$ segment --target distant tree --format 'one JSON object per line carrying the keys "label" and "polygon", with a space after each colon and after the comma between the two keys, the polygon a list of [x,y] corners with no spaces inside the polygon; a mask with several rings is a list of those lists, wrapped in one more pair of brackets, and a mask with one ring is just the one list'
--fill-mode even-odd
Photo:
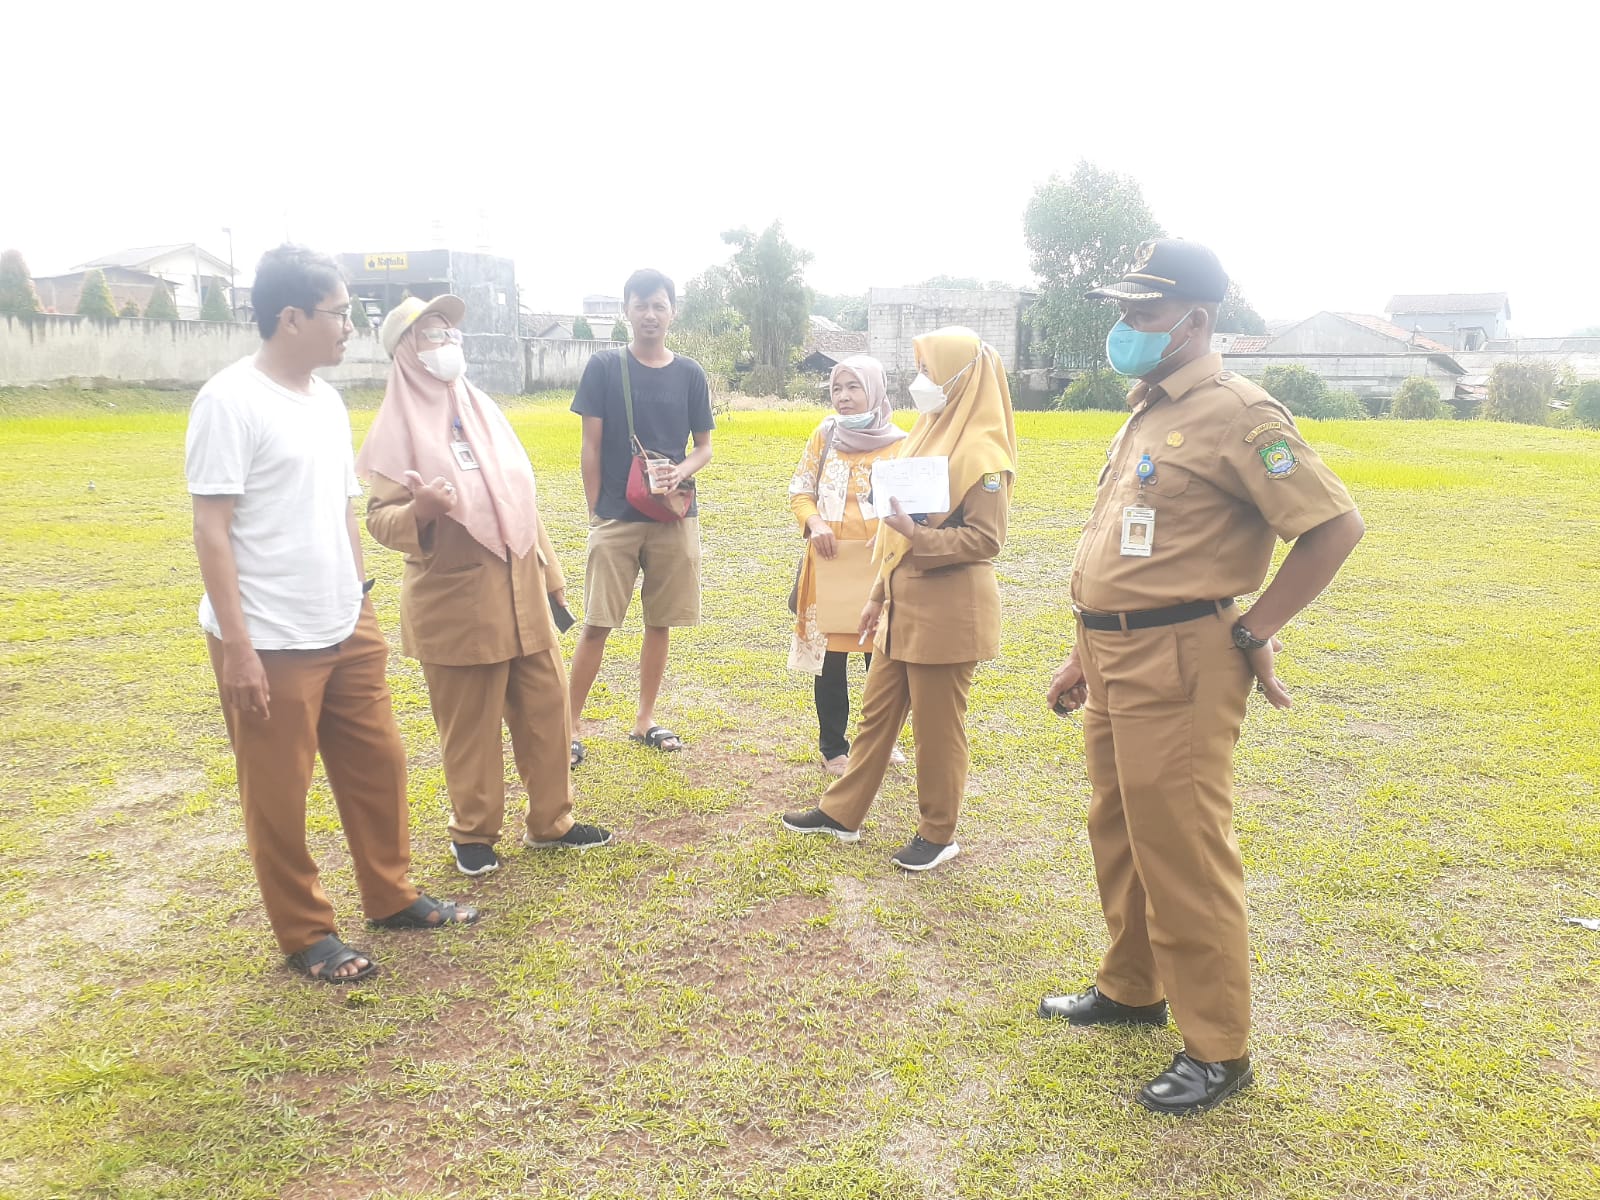
{"label": "distant tree", "polygon": [[1555,373],[1548,364],[1541,362],[1501,362],[1494,367],[1489,376],[1484,416],[1492,420],[1542,425],[1548,423],[1550,399],[1554,396],[1556,382]]}
{"label": "distant tree", "polygon": [[1036,190],[1024,214],[1024,232],[1032,269],[1040,282],[1040,296],[1028,312],[1046,349],[1060,362],[1098,365],[1105,363],[1104,340],[1115,314],[1104,302],[1087,299],[1083,294],[1094,286],[1115,280],[1128,268],[1140,243],[1163,234],[1134,180],[1081,161],[1068,181],[1054,175]]}
{"label": "distant tree", "polygon": [[1583,425],[1593,428],[1600,427],[1600,380],[1591,380],[1581,384],[1577,390],[1572,409],[1573,417]]}
{"label": "distant tree", "polygon": [[1389,413],[1392,418],[1402,420],[1435,420],[1442,419],[1449,415],[1449,409],[1441,399],[1439,389],[1432,381],[1420,376],[1413,376],[1406,379],[1397,390],[1391,402]]}
{"label": "distant tree", "polygon": [[1290,363],[1266,367],[1260,386],[1297,416],[1315,417],[1315,412],[1325,400],[1328,390],[1325,382],[1314,372],[1303,365]]}
{"label": "distant tree", "polygon": [[1126,411],[1130,381],[1107,368],[1083,374],[1071,382],[1055,403],[1055,407],[1060,410],[1077,411],[1089,410]]}
{"label": "distant tree", "polygon": [[790,369],[791,352],[802,346],[808,328],[812,294],[803,281],[804,268],[813,255],[791,244],[783,233],[781,222],[776,221],[759,235],[745,229],[723,232],[723,240],[736,248],[727,264],[732,284],[727,299],[749,327],[756,364],[776,368],[785,379]]}
{"label": "distant tree", "polygon": [[205,321],[231,323],[232,315],[220,288],[213,286],[204,290],[199,319]]}
{"label": "distant tree", "polygon": [[134,300],[130,298],[124,305],[118,314],[120,318],[139,318],[141,315],[138,304]]}
{"label": "distant tree", "polygon": [[1315,419],[1328,420],[1363,420],[1369,417],[1367,409],[1357,394],[1350,390],[1328,390],[1313,412],[1307,414]]}
{"label": "distant tree", "polygon": [[6,249],[0,256],[0,316],[29,315],[41,312],[41,306],[32,282],[29,270],[20,251],[15,249]]}
{"label": "distant tree", "polygon": [[720,336],[744,325],[744,318],[730,303],[734,282],[730,266],[718,264],[711,266],[687,282],[680,296],[673,327],[687,331]]}
{"label": "distant tree", "polygon": [[177,320],[179,315],[170,292],[164,283],[157,283],[145,310],[145,319]]}
{"label": "distant tree", "polygon": [[818,293],[814,295],[811,311],[812,315],[825,317],[834,321],[844,329],[864,332],[867,328],[868,294],[845,294],[827,295]]}
{"label": "distant tree", "polygon": [[611,328],[610,339],[614,342],[620,342],[625,343],[629,341],[631,336],[628,325],[619,317]]}
{"label": "distant tree", "polygon": [[582,340],[594,340],[593,330],[584,316],[580,315],[575,318],[572,328],[572,338]]}
{"label": "distant tree", "polygon": [[102,269],[96,268],[86,273],[76,311],[78,315],[114,319],[118,314]]}
{"label": "distant tree", "polygon": [[371,319],[367,311],[365,301],[362,297],[352,297],[351,318],[353,327],[358,330],[370,331],[372,327]]}
{"label": "distant tree", "polygon": [[1262,335],[1267,332],[1265,321],[1246,301],[1236,283],[1230,282],[1224,299],[1219,310],[1216,328],[1218,332],[1223,332]]}

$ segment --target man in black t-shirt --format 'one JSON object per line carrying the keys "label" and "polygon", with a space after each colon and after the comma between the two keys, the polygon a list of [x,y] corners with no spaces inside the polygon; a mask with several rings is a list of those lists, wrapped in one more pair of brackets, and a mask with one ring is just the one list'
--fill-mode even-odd
{"label": "man in black t-shirt", "polygon": [[[583,420],[581,462],[590,520],[585,585],[585,622],[573,657],[570,676],[571,711],[575,731],[602,660],[608,634],[623,621],[640,575],[645,630],[640,660],[640,703],[631,738],[663,752],[682,749],[682,738],[654,722],[653,715],[667,660],[670,628],[697,625],[700,617],[700,553],[696,505],[679,521],[660,523],[631,507],[625,496],[632,454],[621,372],[628,369],[632,395],[634,432],[644,447],[674,461],[670,482],[674,487],[687,481],[711,460],[712,417],[707,379],[700,364],[667,350],[663,343],[676,311],[673,281],[656,270],[635,271],[624,286],[624,305],[634,336],[627,348],[597,354],[587,365],[571,407]],[[573,763],[582,760],[582,743],[573,740]]]}

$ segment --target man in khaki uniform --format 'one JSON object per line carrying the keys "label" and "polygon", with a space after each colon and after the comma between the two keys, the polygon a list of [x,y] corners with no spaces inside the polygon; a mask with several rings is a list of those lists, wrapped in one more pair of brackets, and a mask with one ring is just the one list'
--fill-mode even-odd
{"label": "man in khaki uniform", "polygon": [[[1046,699],[1059,714],[1083,708],[1086,761],[1092,789],[1089,832],[1110,942],[1093,985],[1077,995],[1045,997],[1039,1015],[1075,1024],[1165,1024],[1169,999],[1186,1049],[1137,1096],[1146,1108],[1179,1116],[1212,1108],[1253,1080],[1248,1051],[1250,992],[1242,862],[1232,824],[1232,759],[1252,681],[1276,708],[1291,702],[1273,670],[1276,632],[1330,582],[1365,529],[1348,492],[1301,437],[1289,412],[1255,384],[1227,370],[1209,345],[1228,279],[1212,252],[1194,243],[1165,239],[1143,244],[1124,279],[1089,295],[1119,302],[1123,315],[1108,337],[1107,355],[1118,372],[1139,379],[1127,398],[1132,414],[1112,442],[1070,576],[1078,626],[1075,648],[1052,678]],[[1277,536],[1295,544],[1269,586],[1243,615],[1233,600],[1262,586]]]}

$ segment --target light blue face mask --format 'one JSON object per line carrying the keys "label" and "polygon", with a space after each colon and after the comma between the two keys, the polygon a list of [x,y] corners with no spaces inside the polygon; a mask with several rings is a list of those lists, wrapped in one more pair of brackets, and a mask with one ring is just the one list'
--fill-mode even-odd
{"label": "light blue face mask", "polygon": [[860,430],[868,428],[873,424],[876,414],[872,409],[862,413],[848,416],[835,416],[835,422],[841,428],[853,430]]}
{"label": "light blue face mask", "polygon": [[1168,350],[1172,334],[1193,313],[1192,308],[1167,332],[1146,332],[1133,329],[1122,320],[1118,321],[1107,335],[1106,344],[1107,357],[1113,369],[1124,376],[1141,377],[1154,370]]}

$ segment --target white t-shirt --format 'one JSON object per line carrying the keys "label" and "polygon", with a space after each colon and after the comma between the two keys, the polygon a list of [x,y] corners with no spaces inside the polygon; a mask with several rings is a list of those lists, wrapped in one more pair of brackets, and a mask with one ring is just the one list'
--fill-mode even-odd
{"label": "white t-shirt", "polygon": [[[336,389],[317,378],[309,395],[283,388],[260,371],[248,357],[219,372],[203,386],[192,405],[186,442],[186,473],[190,494],[237,496],[230,531],[243,610],[255,649],[314,649],[338,644],[354,631],[363,599],[345,518],[349,499],[362,494],[355,472],[349,416]],[[222,636],[209,596],[201,597],[199,624],[214,636]]]}

